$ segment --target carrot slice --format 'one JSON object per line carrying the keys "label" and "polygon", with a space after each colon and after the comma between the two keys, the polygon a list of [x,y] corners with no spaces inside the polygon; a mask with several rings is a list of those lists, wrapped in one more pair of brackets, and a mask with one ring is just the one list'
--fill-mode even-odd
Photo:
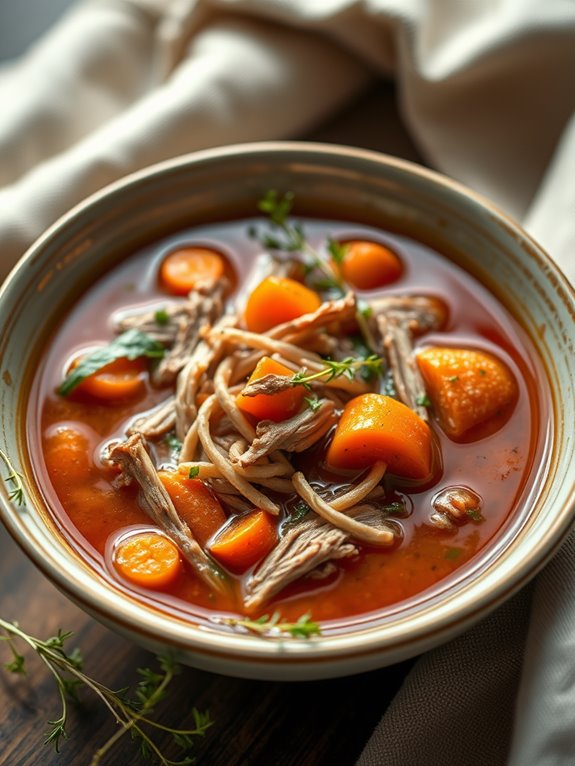
{"label": "carrot slice", "polygon": [[[239,408],[243,411],[261,420],[265,419],[279,422],[295,415],[301,407],[305,393],[303,386],[293,386],[295,387],[273,394],[260,394],[250,397],[238,394],[236,401]],[[269,374],[292,377],[294,373],[286,366],[268,357],[263,357],[258,363],[249,379],[248,384],[260,379]]]}
{"label": "carrot slice", "polygon": [[410,479],[423,480],[430,477],[432,470],[432,435],[428,425],[410,408],[390,397],[379,394],[370,393],[355,397],[345,407],[328,450],[327,461],[333,468],[356,469],[368,467],[379,461],[386,462],[389,472]]}
{"label": "carrot slice", "polygon": [[194,246],[177,249],[165,257],[160,268],[160,281],[169,292],[175,295],[186,295],[201,282],[216,282],[224,276],[225,266],[224,258],[216,251],[207,248]]}
{"label": "carrot slice", "polygon": [[[119,358],[87,377],[76,386],[76,391],[104,401],[119,401],[134,398],[143,392],[145,384],[146,361],[142,358],[132,360],[125,358]],[[71,370],[80,362],[81,356],[72,362]]]}
{"label": "carrot slice", "polygon": [[517,383],[514,376],[504,362],[492,355],[482,351],[458,348],[433,347],[420,352],[417,357],[418,365],[425,382],[427,391],[442,428],[449,437],[459,438],[471,429],[489,420],[516,401],[518,394]]}
{"label": "carrot slice", "polygon": [[263,280],[252,292],[248,298],[245,310],[245,322],[248,329],[253,332],[265,332],[275,326],[316,310],[321,304],[321,300],[318,294],[295,280],[288,278],[271,276]]}
{"label": "carrot slice", "polygon": [[341,265],[341,270],[344,280],[358,289],[365,290],[375,289],[394,282],[401,276],[403,269],[401,261],[393,251],[379,243],[367,241],[350,241],[344,243],[345,253]]}
{"label": "carrot slice", "polygon": [[178,548],[173,542],[161,534],[153,532],[146,532],[131,535],[120,542],[115,549],[113,555],[113,564],[120,575],[132,583],[145,588],[156,589],[163,589],[175,580],[181,569],[181,562]]}
{"label": "carrot slice", "polygon": [[244,515],[234,517],[230,523],[225,527],[209,545],[209,549],[213,556],[232,572],[237,573],[242,573],[255,564],[271,551],[277,541],[277,530],[271,516],[263,510],[255,510]]}
{"label": "carrot slice", "polygon": [[80,431],[68,425],[62,425],[51,431],[45,440],[44,457],[48,471],[53,481],[60,483],[68,491],[74,486],[82,486],[87,483],[92,470],[90,460],[91,446],[87,437]]}
{"label": "carrot slice", "polygon": [[209,539],[225,524],[227,517],[219,501],[207,486],[199,479],[191,479],[177,472],[169,471],[159,471],[158,476],[171,499],[179,515],[188,525],[193,535],[201,546],[205,546]]}

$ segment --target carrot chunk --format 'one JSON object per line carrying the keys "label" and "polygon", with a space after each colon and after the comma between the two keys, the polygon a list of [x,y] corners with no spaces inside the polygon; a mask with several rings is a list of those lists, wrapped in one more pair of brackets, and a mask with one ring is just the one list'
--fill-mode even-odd
{"label": "carrot chunk", "polygon": [[482,351],[458,348],[433,347],[420,352],[417,357],[418,365],[425,382],[428,395],[433,405],[441,426],[447,435],[457,439],[474,427],[488,421],[516,401],[518,393],[517,381],[505,363],[492,355]]}
{"label": "carrot chunk", "polygon": [[201,282],[216,282],[224,276],[225,266],[224,258],[216,251],[207,248],[194,246],[180,248],[167,255],[160,266],[160,281],[169,292],[175,295],[186,295]]}
{"label": "carrot chunk", "polygon": [[226,521],[227,517],[220,503],[208,487],[199,479],[191,479],[177,472],[169,471],[159,471],[158,476],[171,499],[180,517],[186,522],[197,541],[203,547],[208,541]]}
{"label": "carrot chunk", "polygon": [[245,310],[245,322],[248,329],[253,332],[265,332],[275,326],[316,310],[322,304],[319,295],[294,279],[271,276],[263,280],[252,292],[248,298]]}
{"label": "carrot chunk", "polygon": [[181,569],[181,562],[178,548],[173,542],[161,534],[152,532],[145,532],[131,535],[120,542],[114,550],[113,559],[114,566],[120,575],[132,583],[145,588],[156,589],[163,589],[176,579]]}
{"label": "carrot chunk", "polygon": [[263,510],[256,510],[234,518],[217,536],[208,546],[213,556],[232,572],[237,573],[242,573],[255,564],[271,551],[277,541],[277,530],[271,516]]}
{"label": "carrot chunk", "polygon": [[344,280],[357,289],[366,290],[376,289],[396,281],[401,276],[403,269],[401,261],[393,251],[381,244],[369,241],[350,241],[344,243],[345,253],[341,265],[341,270]]}
{"label": "carrot chunk", "polygon": [[[259,420],[267,419],[276,422],[284,420],[296,414],[300,408],[306,392],[302,386],[293,386],[295,387],[272,394],[259,394],[255,396],[246,396],[238,394],[236,401],[239,408],[244,412],[254,416]],[[248,382],[249,384],[262,378],[269,374],[292,377],[294,373],[286,366],[268,357],[263,357],[258,363]]]}
{"label": "carrot chunk", "polygon": [[[145,385],[146,362],[143,358],[139,358],[131,360],[126,358],[119,358],[100,369],[80,382],[76,387],[76,391],[104,401],[119,401],[136,397],[143,392]],[[72,362],[71,370],[81,361],[81,356]]]}
{"label": "carrot chunk", "polygon": [[62,424],[51,431],[45,440],[44,457],[49,474],[54,481],[60,482],[67,492],[73,487],[86,485],[92,472],[91,463],[91,447],[88,438],[80,431],[67,424]]}
{"label": "carrot chunk", "polygon": [[373,465],[377,460],[387,463],[389,472],[407,478],[421,480],[428,478],[432,471],[432,435],[428,425],[408,407],[392,398],[379,394],[370,393],[355,397],[345,407],[328,450],[327,461],[332,467],[346,469],[363,468]]}

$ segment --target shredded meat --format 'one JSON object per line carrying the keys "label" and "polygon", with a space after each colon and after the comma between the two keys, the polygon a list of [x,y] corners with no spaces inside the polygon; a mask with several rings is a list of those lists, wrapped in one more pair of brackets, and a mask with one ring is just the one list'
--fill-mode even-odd
{"label": "shredded meat", "polygon": [[287,376],[270,373],[252,382],[245,386],[241,393],[243,396],[254,397],[260,394],[271,395],[293,388],[293,376]]}
{"label": "shredded meat", "polygon": [[126,432],[128,436],[139,433],[147,440],[154,441],[164,436],[174,428],[176,421],[175,398],[171,396],[158,406],[139,417],[130,425]]}
{"label": "shredded meat", "polygon": [[177,545],[200,578],[211,587],[221,593],[225,583],[214,564],[203,551],[193,536],[188,526],[179,516],[170,498],[160,480],[145,446],[145,442],[141,434],[136,433],[126,441],[116,445],[110,451],[110,460],[121,467],[125,481],[134,481],[140,486],[140,504],[153,521],[158,524]]}
{"label": "shredded meat", "polygon": [[[177,336],[180,320],[189,321],[190,317],[190,307],[187,301],[170,301],[157,309],[143,311],[139,309],[120,313],[113,321],[115,331],[120,333],[130,329],[137,329],[145,333],[155,340],[168,347],[173,346]],[[158,309],[164,314],[165,321],[158,323]]]}
{"label": "shredded meat", "polygon": [[201,286],[189,295],[188,301],[184,304],[187,308],[187,314],[178,318],[178,327],[174,343],[170,351],[162,360],[152,375],[152,379],[155,385],[165,385],[173,383],[181,369],[186,365],[202,336],[221,316],[224,310],[224,303],[223,298],[227,283],[223,280],[212,287],[208,291]]}
{"label": "shredded meat", "polygon": [[293,320],[276,326],[265,334],[270,337],[277,339],[286,339],[290,336],[312,331],[314,332],[329,325],[334,322],[343,322],[354,318],[357,309],[355,295],[349,292],[345,297],[330,301],[325,301],[316,311],[301,316]]}
{"label": "shredded meat", "polygon": [[[326,522],[310,511],[308,516],[287,531],[278,544],[264,560],[247,582],[244,601],[246,608],[253,609],[261,606],[290,583],[317,570],[321,574],[326,563],[358,555],[358,548],[351,542],[348,534]],[[375,509],[364,506],[356,515],[356,519],[364,523],[378,525],[381,520],[381,513]]]}
{"label": "shredded meat", "polygon": [[451,486],[442,490],[434,496],[432,503],[434,511],[429,520],[438,528],[449,529],[464,524],[471,520],[481,521],[482,500],[480,496],[472,490],[463,486]]}
{"label": "shredded meat", "polygon": [[444,304],[436,298],[424,296],[398,296],[392,295],[373,300],[370,304],[372,315],[368,323],[376,350],[385,352],[392,370],[395,387],[400,400],[412,409],[424,420],[428,420],[427,410],[423,403],[425,395],[425,387],[414,356],[413,338],[421,333],[434,329],[439,329],[446,321],[446,310]]}
{"label": "shredded meat", "polygon": [[243,468],[253,464],[259,459],[272,453],[278,449],[288,452],[300,452],[307,449],[318,441],[335,423],[337,419],[335,404],[330,400],[322,399],[318,408],[314,413],[310,408],[287,420],[276,423],[268,420],[260,421],[256,428],[256,437],[246,452],[239,457],[238,462]]}
{"label": "shredded meat", "polygon": [[[200,340],[177,378],[175,411],[176,415],[176,433],[179,439],[183,440],[189,428],[194,421],[197,415],[196,397],[200,390],[206,389],[211,382],[207,373],[221,359],[225,344],[216,331],[209,340]],[[224,327],[233,326],[237,320],[235,316],[224,316],[215,324],[214,330]]]}

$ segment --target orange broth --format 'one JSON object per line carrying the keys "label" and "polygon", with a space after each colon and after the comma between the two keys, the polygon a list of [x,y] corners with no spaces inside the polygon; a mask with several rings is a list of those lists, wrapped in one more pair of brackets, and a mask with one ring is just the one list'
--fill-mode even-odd
{"label": "orange broth", "polygon": [[[329,221],[305,220],[306,237],[318,248],[328,235],[341,240],[364,239],[383,243],[400,256],[403,267],[399,280],[384,289],[358,295],[366,297],[384,292],[437,295],[449,307],[448,325],[439,333],[428,333],[417,340],[418,346],[451,343],[490,351],[505,361],[517,379],[520,395],[512,413],[494,433],[478,433],[461,444],[450,440],[430,418],[442,453],[443,474],[433,486],[409,488],[391,477],[384,478],[388,501],[403,499],[410,511],[409,517],[392,520],[402,530],[402,542],[391,549],[362,549],[358,558],[339,563],[335,574],[323,581],[302,580],[289,586],[261,611],[280,609],[285,619],[295,619],[308,610],[315,620],[341,620],[371,613],[377,616],[438,592],[498,537],[516,507],[518,498],[529,489],[529,474],[545,452],[546,378],[527,335],[501,303],[476,279],[428,247],[405,236],[383,232],[368,226]],[[164,256],[180,244],[210,246],[225,254],[237,274],[239,286],[229,300],[244,303],[246,285],[261,247],[246,236],[248,221],[205,225],[181,232],[134,254],[97,282],[77,303],[63,322],[46,351],[35,380],[29,412],[29,436],[39,480],[55,518],[74,547],[117,586],[172,611],[185,612],[206,617],[207,611],[241,613],[241,578],[236,578],[232,597],[212,593],[186,568],[166,592],[140,590],[121,581],[109,561],[111,543],[134,524],[152,529],[153,524],[138,504],[136,487],[113,488],[114,472],[99,463],[99,455],[106,442],[122,436],[127,419],[161,402],[170,391],[153,389],[146,378],[143,394],[130,402],[103,404],[77,394],[65,399],[56,393],[72,357],[92,345],[108,342],[114,337],[110,318],[113,312],[173,299],[158,284],[158,270]],[[432,497],[441,488],[456,484],[469,486],[482,496],[484,520],[446,531],[429,524]],[[314,481],[334,478],[323,465],[326,441],[296,461]],[[70,455],[55,446],[54,433],[65,425],[80,431],[85,437],[82,449]],[[293,496],[285,504],[293,506]]]}

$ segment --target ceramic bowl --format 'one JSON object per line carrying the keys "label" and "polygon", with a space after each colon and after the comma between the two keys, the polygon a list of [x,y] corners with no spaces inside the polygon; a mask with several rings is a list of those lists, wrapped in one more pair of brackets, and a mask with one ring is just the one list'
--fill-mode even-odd
{"label": "ceramic bowl", "polygon": [[[298,143],[270,143],[229,147],[178,158],[130,176],[96,194],[64,216],[31,247],[0,290],[0,448],[23,476],[26,504],[19,506],[9,499],[10,484],[0,481],[3,521],[12,536],[44,574],[70,598],[102,623],[156,652],[171,649],[184,663],[225,674],[268,679],[312,679],[355,673],[397,662],[425,651],[457,635],[521,588],[552,556],[572,523],[575,498],[575,465],[573,360],[575,297],[566,280],[542,249],[515,223],[479,196],[439,175],[403,161],[356,149]],[[458,262],[491,288],[528,332],[545,368],[549,392],[548,445],[531,492],[525,492],[497,541],[442,590],[441,598],[422,600],[383,619],[362,618],[312,640],[265,640],[170,615],[123,592],[101,576],[65,541],[34,480],[26,438],[25,416],[33,369],[50,334],[74,299],[123,256],[168,232],[201,222],[252,214],[256,200],[269,188],[293,190],[302,206],[315,214],[374,222],[421,239]]]}

